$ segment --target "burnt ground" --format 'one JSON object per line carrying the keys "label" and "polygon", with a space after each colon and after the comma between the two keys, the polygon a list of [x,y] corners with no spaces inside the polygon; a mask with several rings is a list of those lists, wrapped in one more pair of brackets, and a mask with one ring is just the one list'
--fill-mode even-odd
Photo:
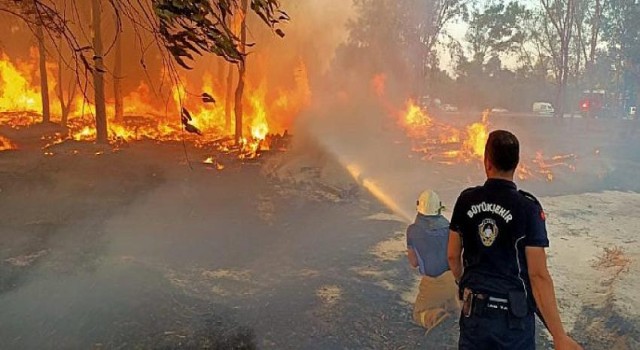
{"label": "burnt ground", "polygon": [[[0,310],[0,348],[50,349],[67,348],[102,348],[321,349],[371,349],[455,348],[457,322],[451,319],[428,335],[410,322],[411,310],[406,298],[417,281],[402,256],[404,223],[394,218],[384,206],[337,170],[329,176],[322,167],[338,167],[326,158],[323,166],[299,166],[292,178],[275,176],[264,168],[272,161],[279,165],[287,155],[266,155],[260,160],[243,162],[221,154],[214,155],[225,167],[222,171],[200,162],[213,153],[177,143],[138,142],[115,149],[84,143],[67,142],[50,148],[51,155],[44,155],[40,136],[51,128],[35,127],[18,131],[2,129],[0,133],[17,142],[20,150],[0,152]],[[581,178],[560,178],[561,186],[540,181],[528,183],[530,189],[548,194],[610,189],[637,190],[638,137],[623,125],[600,124],[596,139],[610,140],[597,147],[606,164],[593,160],[603,172]],[[638,321],[607,305],[582,309],[576,325],[577,337],[588,348],[599,348],[614,341],[630,344],[638,340]],[[571,137],[583,137],[576,129],[554,125],[532,134],[541,139]],[[550,348],[544,332],[539,332],[539,348]],[[454,185],[446,196],[454,196],[469,180]],[[462,169],[441,169],[445,172],[475,171],[475,165]],[[607,315],[595,328],[593,320]],[[186,153],[192,161],[191,167],[185,162]],[[519,127],[530,130],[530,123]],[[616,137],[607,136],[614,129]]]}

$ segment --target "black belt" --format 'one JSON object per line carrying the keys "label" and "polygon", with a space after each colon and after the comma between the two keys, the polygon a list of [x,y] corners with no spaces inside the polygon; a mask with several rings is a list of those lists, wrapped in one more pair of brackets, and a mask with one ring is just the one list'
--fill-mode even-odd
{"label": "black belt", "polygon": [[485,309],[500,311],[509,311],[509,302],[506,298],[496,297],[485,294],[476,294],[477,301],[476,306],[479,307],[484,306]]}
{"label": "black belt", "polygon": [[473,314],[482,314],[485,310],[498,311],[502,311],[504,312],[509,311],[509,302],[507,298],[481,293],[476,293],[465,287],[463,294],[463,314],[465,317],[469,317]]}

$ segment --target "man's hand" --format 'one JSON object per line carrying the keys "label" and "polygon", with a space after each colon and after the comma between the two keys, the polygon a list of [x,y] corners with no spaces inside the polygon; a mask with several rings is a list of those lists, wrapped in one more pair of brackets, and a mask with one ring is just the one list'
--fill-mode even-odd
{"label": "man's hand", "polygon": [[409,262],[410,266],[414,267],[412,268],[417,268],[419,264],[418,261],[417,256],[413,248],[409,248],[407,251],[407,255]]}
{"label": "man's hand", "polygon": [[582,346],[581,346],[570,337],[565,334],[563,335],[553,339],[554,343],[554,346],[556,350],[583,350]]}
{"label": "man's hand", "polygon": [[526,247],[525,251],[528,267],[528,272],[532,288],[535,301],[540,311],[550,333],[552,334],[556,350],[566,350],[583,349],[574,340],[565,333],[559,314],[554,288],[553,281],[548,271],[545,250],[541,247]]}

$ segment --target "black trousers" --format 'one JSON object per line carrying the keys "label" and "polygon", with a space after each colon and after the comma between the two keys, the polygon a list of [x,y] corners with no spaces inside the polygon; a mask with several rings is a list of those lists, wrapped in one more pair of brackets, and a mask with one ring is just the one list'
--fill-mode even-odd
{"label": "black trousers", "polygon": [[460,316],[460,327],[459,350],[482,350],[486,349],[491,350],[507,349],[526,350],[535,350],[535,317],[533,313],[519,319],[515,323],[513,318],[508,311],[484,309],[484,311],[471,313],[473,314],[469,317]]}

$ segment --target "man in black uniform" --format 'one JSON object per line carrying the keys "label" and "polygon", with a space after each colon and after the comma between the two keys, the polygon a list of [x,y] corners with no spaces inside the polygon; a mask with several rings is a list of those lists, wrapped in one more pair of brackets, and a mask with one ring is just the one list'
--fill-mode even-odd
{"label": "man in black uniform", "polygon": [[534,312],[538,309],[552,336],[556,349],[582,349],[579,345],[565,333],[559,315],[552,280],[547,269],[545,249],[549,245],[545,224],[545,215],[540,204],[534,196],[522,191],[518,191],[513,179],[519,160],[519,143],[516,137],[508,131],[499,130],[490,133],[485,149],[484,163],[487,179],[484,185],[462,191],[457,201],[452,214],[448,252],[449,265],[458,283],[463,306],[460,324],[459,349],[535,349],[535,321]]}

